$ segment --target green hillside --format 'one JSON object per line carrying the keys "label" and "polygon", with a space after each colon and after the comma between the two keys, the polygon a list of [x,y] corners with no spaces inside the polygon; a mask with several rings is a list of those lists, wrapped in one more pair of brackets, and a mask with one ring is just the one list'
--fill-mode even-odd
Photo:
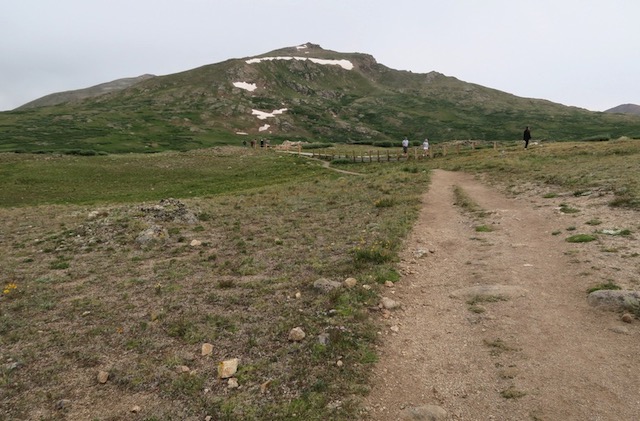
{"label": "green hillside", "polygon": [[[304,52],[295,47],[278,50],[259,56],[263,61],[249,62],[249,58],[233,59],[183,72],[144,80],[128,88],[112,93],[52,106],[0,113],[0,151],[37,152],[63,151],[81,154],[188,150],[224,144],[237,144],[252,137],[267,137],[275,144],[284,140],[302,140],[311,142],[366,143],[401,139],[405,135],[416,141],[428,136],[432,142],[462,139],[495,140],[518,140],[525,125],[533,126],[534,139],[573,140],[596,138],[640,137],[640,116],[592,112],[543,100],[523,98],[463,81],[434,72],[423,74],[394,70],[377,63],[371,55],[330,51],[308,43]],[[282,112],[261,120],[251,110],[270,113],[278,109]],[[317,60],[341,60],[354,67],[348,70],[332,62],[321,62]],[[255,91],[233,85],[239,82],[255,86]],[[294,59],[265,59],[278,57],[313,58],[317,61]]]}

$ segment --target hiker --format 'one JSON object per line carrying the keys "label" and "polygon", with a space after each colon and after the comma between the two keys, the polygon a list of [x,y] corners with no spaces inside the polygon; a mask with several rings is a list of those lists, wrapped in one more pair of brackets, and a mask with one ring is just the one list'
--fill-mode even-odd
{"label": "hiker", "polygon": [[409,145],[409,141],[406,136],[405,137],[402,141],[402,147],[404,156],[405,155],[407,155]]}
{"label": "hiker", "polygon": [[425,139],[422,145],[423,149],[423,156],[425,157],[429,156],[429,143],[428,138],[425,138]]}
{"label": "hiker", "polygon": [[529,142],[532,136],[531,135],[530,129],[529,126],[526,126],[526,127],[523,134],[523,139],[525,143],[524,148],[527,149],[528,147]]}

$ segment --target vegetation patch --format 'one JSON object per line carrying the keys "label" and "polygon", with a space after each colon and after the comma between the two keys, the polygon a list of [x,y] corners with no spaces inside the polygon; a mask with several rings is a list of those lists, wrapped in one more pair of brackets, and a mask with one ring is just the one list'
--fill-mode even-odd
{"label": "vegetation patch", "polygon": [[566,241],[572,243],[584,243],[593,241],[597,240],[597,237],[593,235],[589,234],[577,234],[567,238]]}
{"label": "vegetation patch", "polygon": [[527,395],[527,393],[519,390],[514,387],[510,387],[510,388],[504,390],[500,392],[500,394],[503,398],[508,399],[517,399],[523,397]]}
{"label": "vegetation patch", "polygon": [[572,207],[569,205],[565,203],[561,203],[559,208],[560,212],[567,214],[579,213],[580,211],[579,209]]}
{"label": "vegetation patch", "polygon": [[592,287],[587,289],[587,294],[600,290],[619,290],[622,288],[610,280],[608,282],[596,285]]}
{"label": "vegetation patch", "polygon": [[454,199],[454,204],[462,209],[467,212],[474,214],[475,216],[482,217],[486,216],[486,213],[461,187],[457,185],[453,187]]}

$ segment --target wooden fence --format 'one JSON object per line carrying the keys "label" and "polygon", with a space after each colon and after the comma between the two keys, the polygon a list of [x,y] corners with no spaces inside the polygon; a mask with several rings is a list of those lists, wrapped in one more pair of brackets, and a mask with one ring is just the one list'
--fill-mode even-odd
{"label": "wooden fence", "polygon": [[[427,155],[424,154],[421,147],[415,147],[406,154],[400,152],[388,150],[384,151],[379,150],[356,153],[355,151],[351,152],[342,153],[319,151],[302,152],[301,146],[298,146],[298,154],[307,156],[318,159],[330,161],[337,160],[347,160],[353,162],[382,162],[419,160],[429,158],[433,158],[450,154],[460,154],[468,151],[472,151],[481,147],[486,149],[487,145],[485,142],[482,146],[477,142],[470,142],[463,144],[459,143],[455,144],[445,144],[433,145],[430,147]],[[497,150],[498,146],[498,142],[492,142],[493,149]]]}

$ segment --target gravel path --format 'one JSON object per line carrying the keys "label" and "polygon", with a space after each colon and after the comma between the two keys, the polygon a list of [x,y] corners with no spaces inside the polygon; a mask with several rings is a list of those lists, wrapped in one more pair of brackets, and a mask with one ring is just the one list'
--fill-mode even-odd
{"label": "gravel path", "polygon": [[[569,225],[585,226],[584,221],[596,215],[609,224],[629,223],[625,218],[637,218],[637,214],[617,213],[606,207],[606,201],[590,198],[543,199],[540,194],[509,198],[466,174],[435,170],[416,229],[407,241],[401,264],[403,279],[385,295],[402,303],[402,309],[388,312],[382,333],[381,358],[374,371],[373,389],[365,404],[368,410],[364,420],[440,419],[458,420],[640,420],[640,322],[623,323],[619,314],[597,310],[586,304],[586,289],[613,275],[618,280],[637,282],[639,258],[603,257],[602,244],[573,244],[565,241]],[[458,186],[490,215],[481,218],[473,217],[454,205],[453,186]],[[557,206],[561,199],[584,209],[581,214],[571,216],[560,213]],[[638,250],[635,239],[615,239],[628,242],[627,249]],[[490,226],[494,231],[477,233],[476,226]],[[480,286],[485,295],[467,289]]]}

